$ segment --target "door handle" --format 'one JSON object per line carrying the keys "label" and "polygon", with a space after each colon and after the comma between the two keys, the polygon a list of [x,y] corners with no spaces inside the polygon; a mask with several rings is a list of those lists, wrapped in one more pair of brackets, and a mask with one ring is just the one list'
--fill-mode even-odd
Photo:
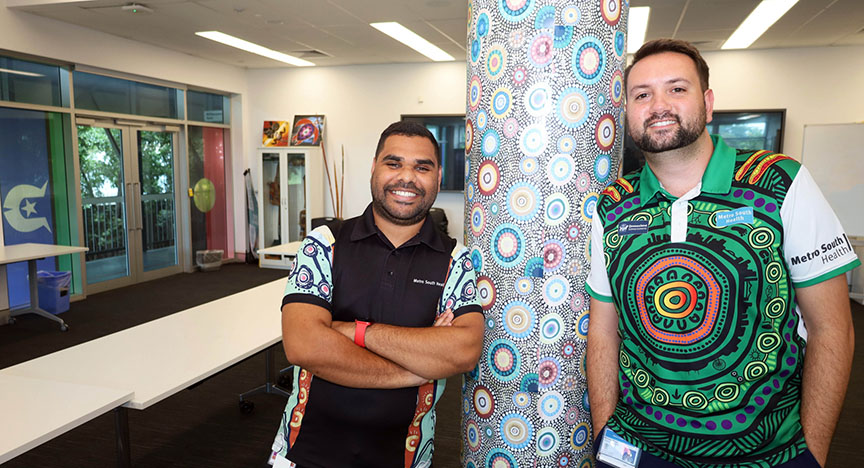
{"label": "door handle", "polygon": [[127,219],[126,221],[127,229],[130,233],[136,229],[137,218],[136,214],[138,210],[135,203],[135,199],[133,183],[126,183],[126,199],[130,201],[126,204],[130,207],[127,213]]}
{"label": "door handle", "polygon": [[136,204],[136,210],[138,214],[136,221],[137,226],[136,229],[140,231],[143,229],[143,217],[142,198],[140,186],[140,182],[133,182],[134,192],[137,201]]}

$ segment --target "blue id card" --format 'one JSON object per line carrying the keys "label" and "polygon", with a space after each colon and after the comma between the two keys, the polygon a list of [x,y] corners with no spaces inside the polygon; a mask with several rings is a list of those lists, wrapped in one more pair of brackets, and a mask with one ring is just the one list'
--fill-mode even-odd
{"label": "blue id card", "polygon": [[639,462],[642,450],[626,441],[613,431],[607,427],[604,430],[601,444],[596,457],[599,461],[618,468],[634,468],[638,467]]}

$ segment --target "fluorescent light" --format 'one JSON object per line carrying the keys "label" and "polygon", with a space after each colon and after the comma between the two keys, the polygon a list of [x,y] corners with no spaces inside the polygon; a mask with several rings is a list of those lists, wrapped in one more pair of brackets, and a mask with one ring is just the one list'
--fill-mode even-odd
{"label": "fluorescent light", "polygon": [[650,7],[633,7],[629,9],[628,20],[628,32],[627,53],[632,54],[636,52],[644,44],[650,15]]}
{"label": "fluorescent light", "polygon": [[721,47],[721,49],[742,49],[750,46],[757,39],[781,17],[799,1],[797,0],[763,0],[739,26],[736,30]]}
{"label": "fluorescent light", "polygon": [[628,26],[627,54],[635,54],[645,41],[650,13],[650,7],[633,7],[629,9]]}
{"label": "fluorescent light", "polygon": [[197,35],[223,44],[288,64],[302,67],[307,66],[314,66],[314,63],[261,46],[233,36],[217,31],[204,31],[194,33]]}
{"label": "fluorescent light", "polygon": [[434,61],[452,61],[456,59],[452,56],[415,33],[396,22],[380,22],[369,24],[383,33],[404,44]]}
{"label": "fluorescent light", "polygon": [[45,75],[37,73],[21,71],[8,69],[4,68],[0,68],[0,73],[5,73],[25,76],[32,77],[44,77]]}

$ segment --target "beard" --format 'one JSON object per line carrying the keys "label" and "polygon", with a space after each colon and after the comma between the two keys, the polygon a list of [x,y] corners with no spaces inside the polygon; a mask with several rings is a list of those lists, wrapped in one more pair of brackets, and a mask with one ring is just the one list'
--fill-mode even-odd
{"label": "beard", "polygon": [[[437,189],[433,190],[428,196],[426,191],[412,183],[400,183],[389,185],[384,187],[376,186],[373,179],[372,190],[373,208],[377,214],[394,224],[402,226],[410,226],[418,223],[424,220],[433,204],[437,195]],[[420,199],[419,203],[412,207],[407,207],[396,202],[387,203],[387,193],[392,190],[397,190],[399,189],[408,189],[418,194]]]}
{"label": "beard", "polygon": [[[658,115],[653,115],[642,124],[641,133],[634,130],[635,125],[631,126],[630,131],[636,146],[646,153],[660,153],[685,147],[696,141],[706,129],[707,120],[704,110],[692,119],[682,121],[680,116],[666,112]],[[663,134],[651,136],[648,128],[651,124],[664,120],[675,120],[678,124],[678,128],[671,136]]]}

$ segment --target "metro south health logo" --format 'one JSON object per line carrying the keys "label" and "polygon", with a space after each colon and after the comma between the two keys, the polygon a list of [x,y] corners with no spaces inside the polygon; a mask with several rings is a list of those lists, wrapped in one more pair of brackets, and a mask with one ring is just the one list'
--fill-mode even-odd
{"label": "metro south health logo", "polygon": [[14,187],[7,193],[6,198],[3,203],[3,213],[8,224],[17,231],[24,233],[32,232],[44,227],[50,232],[51,228],[46,217],[34,216],[39,213],[36,208],[37,203],[31,199],[44,198],[46,191],[48,182],[46,181],[41,188],[35,186],[24,184],[18,185]]}

